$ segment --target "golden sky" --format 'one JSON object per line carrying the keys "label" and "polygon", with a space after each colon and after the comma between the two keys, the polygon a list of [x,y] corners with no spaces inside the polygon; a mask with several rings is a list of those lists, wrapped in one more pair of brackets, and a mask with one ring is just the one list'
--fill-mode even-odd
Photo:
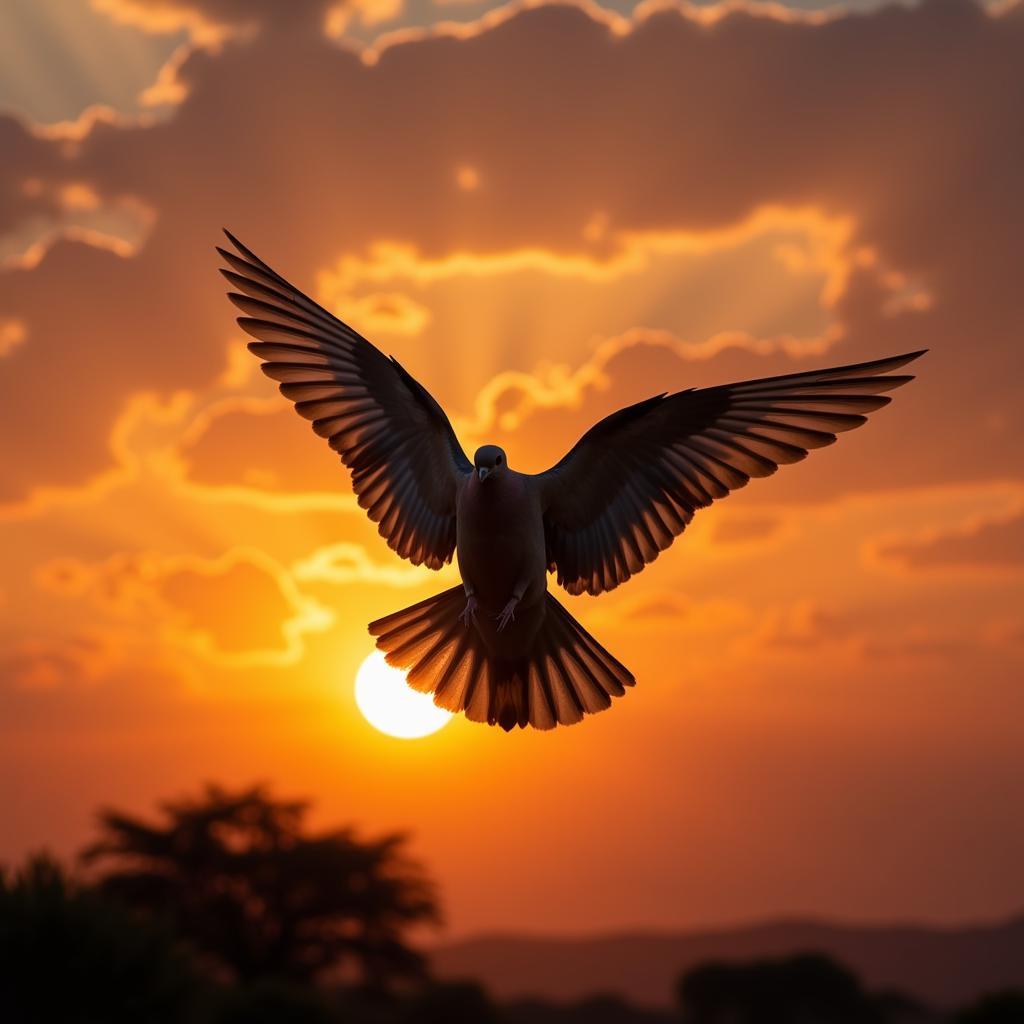
{"label": "golden sky", "polygon": [[[436,0],[276,3],[265,0],[96,0],[95,4],[16,2],[0,12],[0,681],[0,860],[46,845],[65,854],[85,840],[98,803],[141,809],[204,781],[272,780],[283,793],[310,794],[323,821],[353,821],[368,832],[407,828],[442,889],[451,934],[488,930],[566,931],[720,923],[784,913],[954,921],[1001,915],[1024,907],[1024,689],[1024,425],[1020,241],[1024,212],[1024,4],[980,8],[965,0],[829,12],[787,7],[521,3],[501,8]],[[683,537],[635,580],[601,599],[558,597],[636,674],[639,685],[608,712],[565,731],[508,735],[458,719],[430,738],[402,742],[376,733],[356,711],[351,683],[372,645],[365,623],[456,582],[397,560],[354,504],[343,468],[261,375],[233,321],[213,251],[222,225],[405,365],[447,408],[466,449],[496,441],[518,469],[539,470],[556,461],[597,417],[653,393],[930,348],[913,382],[860,432],[701,513]]]}

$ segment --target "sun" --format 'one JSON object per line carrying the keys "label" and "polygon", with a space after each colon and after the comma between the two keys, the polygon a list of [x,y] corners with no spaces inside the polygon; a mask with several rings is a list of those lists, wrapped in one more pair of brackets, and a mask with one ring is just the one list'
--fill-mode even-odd
{"label": "sun", "polygon": [[425,737],[444,727],[453,717],[452,713],[436,706],[431,696],[411,689],[406,682],[404,672],[387,664],[383,653],[375,649],[361,664],[355,679],[355,700],[364,718],[378,730],[393,737],[408,739]]}

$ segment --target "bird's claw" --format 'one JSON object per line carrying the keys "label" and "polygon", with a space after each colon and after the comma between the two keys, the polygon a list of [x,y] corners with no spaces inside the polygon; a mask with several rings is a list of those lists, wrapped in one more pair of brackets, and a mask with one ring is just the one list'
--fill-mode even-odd
{"label": "bird's claw", "polygon": [[474,621],[477,613],[478,605],[477,599],[474,595],[470,595],[467,599],[465,607],[459,618],[467,627]]}
{"label": "bird's claw", "polygon": [[510,622],[514,622],[514,613],[518,603],[518,599],[511,598],[500,614],[496,618],[498,622],[497,631],[502,632]]}

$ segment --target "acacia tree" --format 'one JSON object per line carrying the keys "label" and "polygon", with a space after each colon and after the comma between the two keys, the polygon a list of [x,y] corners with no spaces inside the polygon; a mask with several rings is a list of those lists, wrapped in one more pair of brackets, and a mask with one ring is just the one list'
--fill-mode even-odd
{"label": "acacia tree", "polygon": [[270,976],[305,983],[332,967],[367,985],[384,988],[399,977],[422,974],[423,958],[407,944],[405,933],[410,926],[439,919],[433,889],[418,865],[405,855],[405,837],[397,834],[369,841],[358,839],[349,828],[314,834],[305,829],[306,802],[274,800],[262,786],[232,792],[210,784],[199,798],[162,803],[160,821],[152,823],[109,809],[99,815],[101,838],[83,852],[83,860],[94,867],[101,892],[164,918],[219,968],[243,983]]}

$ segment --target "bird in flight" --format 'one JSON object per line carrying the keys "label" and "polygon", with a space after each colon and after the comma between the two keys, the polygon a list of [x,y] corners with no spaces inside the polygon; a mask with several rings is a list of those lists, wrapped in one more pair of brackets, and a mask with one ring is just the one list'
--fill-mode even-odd
{"label": "bird in flight", "polygon": [[835,440],[837,433],[859,427],[890,399],[883,394],[914,378],[893,373],[924,353],[915,352],[880,360],[655,396],[615,412],[594,425],[556,465],[539,475],[516,472],[499,446],[483,445],[469,461],[440,405],[403,367],[284,279],[226,231],[235,253],[218,247],[242,328],[256,340],[248,344],[267,374],[348,467],[357,499],[393,551],[414,564],[439,569],[456,555],[462,584],[374,622],[367,627],[390,664],[406,670],[409,686],[432,695],[439,706],[504,729],[569,725],[605,708],[636,681],[631,673],[583,628],[546,588],[548,571],[571,594],[608,592],[645,568],[683,532],[697,510]]}

